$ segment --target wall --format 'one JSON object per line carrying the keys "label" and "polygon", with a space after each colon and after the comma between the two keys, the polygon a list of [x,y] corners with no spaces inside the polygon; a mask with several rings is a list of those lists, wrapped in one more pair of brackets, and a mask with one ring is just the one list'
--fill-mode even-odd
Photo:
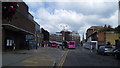
{"label": "wall", "polygon": [[[21,3],[18,3],[20,7],[18,9],[13,17],[12,21],[9,22],[5,19],[2,20],[2,28],[3,26],[2,30],[3,28],[2,32],[3,34],[2,35],[3,39],[2,37],[2,43],[3,45],[2,46],[3,50],[6,50],[6,40],[8,39],[9,40],[10,39],[15,40],[16,48],[19,49],[23,49],[24,48],[26,44],[25,39],[25,35],[31,34],[34,35],[35,33],[35,25],[34,21],[31,21],[28,17],[29,13],[28,10],[28,6],[23,2],[19,2]],[[9,48],[12,49],[12,48],[13,47]],[[7,48],[9,49],[8,46]]]}
{"label": "wall", "polygon": [[105,33],[103,32],[98,32],[98,42],[105,42]]}
{"label": "wall", "polygon": [[112,44],[110,45],[115,45],[115,40],[118,39],[118,35],[119,34],[115,33],[106,32],[106,42],[110,42]]}
{"label": "wall", "polygon": [[88,29],[87,32],[87,37],[91,35],[93,33],[93,29]]}
{"label": "wall", "polygon": [[2,11],[1,6],[2,8],[2,3],[0,1],[0,68],[2,65],[2,28],[1,24],[2,26],[2,22],[1,18],[2,20],[2,15],[1,15],[2,13],[1,9]]}
{"label": "wall", "polygon": [[35,34],[35,23],[28,18],[29,12],[28,14],[28,9],[27,4],[26,6],[24,2],[19,2],[21,3],[18,3],[20,7],[18,8],[14,16],[13,17],[11,22],[9,22],[5,20],[3,20],[2,24],[9,24],[21,29],[26,30],[24,31],[28,32],[32,34]]}

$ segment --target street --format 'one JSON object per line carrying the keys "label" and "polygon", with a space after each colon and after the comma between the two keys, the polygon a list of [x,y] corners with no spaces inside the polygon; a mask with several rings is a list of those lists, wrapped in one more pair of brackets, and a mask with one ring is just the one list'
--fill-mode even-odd
{"label": "street", "polygon": [[120,61],[116,59],[112,56],[107,56],[99,55],[94,52],[89,51],[91,50],[84,49],[83,47],[79,47],[76,49],[69,49],[69,51],[63,64],[63,66],[120,66]]}
{"label": "street", "polygon": [[8,68],[15,68],[18,66],[23,68],[24,67],[33,67],[41,68],[39,67],[58,68],[68,67],[81,66],[113,66],[117,67],[120,66],[120,54],[120,25],[118,19],[118,15],[120,15],[120,0],[118,1],[110,1],[100,0],[102,1],[91,0],[90,2],[85,0],[84,1],[80,0],[71,1],[67,0],[62,0],[58,1],[58,0],[49,1],[45,0],[41,2],[41,0],[34,0],[31,2],[32,0],[24,0],[16,1],[2,0],[3,1],[0,1],[1,12],[0,10],[1,16],[0,37],[0,58],[1,62],[0,63],[0,67],[5,68],[8,66]]}
{"label": "street", "polygon": [[75,49],[66,49],[62,50],[61,48],[45,47],[41,47],[36,50],[32,50],[26,51],[27,50],[19,51],[18,51],[14,53],[13,52],[7,53],[3,53],[3,66],[50,66],[54,67],[54,66],[58,67],[71,66],[120,66],[120,61],[114,58],[114,56],[105,56],[96,54],[94,51],[92,53],[91,51],[80,46]]}

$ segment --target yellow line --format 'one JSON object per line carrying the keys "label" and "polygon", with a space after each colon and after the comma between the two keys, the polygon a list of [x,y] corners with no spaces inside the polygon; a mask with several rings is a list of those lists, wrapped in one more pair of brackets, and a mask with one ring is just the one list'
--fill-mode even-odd
{"label": "yellow line", "polygon": [[62,68],[63,64],[64,63],[66,58],[69,51],[68,49],[67,51],[63,56],[63,57],[60,62],[58,66],[60,68]]}
{"label": "yellow line", "polygon": [[34,63],[34,61],[32,60],[25,60],[22,62],[30,63]]}

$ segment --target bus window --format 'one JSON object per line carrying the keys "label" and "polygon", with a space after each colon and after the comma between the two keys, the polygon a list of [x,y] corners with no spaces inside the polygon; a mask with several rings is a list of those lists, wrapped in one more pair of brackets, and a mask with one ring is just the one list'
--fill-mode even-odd
{"label": "bus window", "polygon": [[70,42],[70,45],[74,45],[74,42]]}

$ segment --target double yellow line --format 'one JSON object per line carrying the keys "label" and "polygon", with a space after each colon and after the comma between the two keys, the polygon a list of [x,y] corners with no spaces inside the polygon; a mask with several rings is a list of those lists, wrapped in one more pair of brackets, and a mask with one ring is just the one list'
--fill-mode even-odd
{"label": "double yellow line", "polygon": [[59,65],[58,63],[58,68],[62,68],[63,64],[64,63],[66,58],[69,51],[68,49],[64,54],[61,60],[60,61]]}

